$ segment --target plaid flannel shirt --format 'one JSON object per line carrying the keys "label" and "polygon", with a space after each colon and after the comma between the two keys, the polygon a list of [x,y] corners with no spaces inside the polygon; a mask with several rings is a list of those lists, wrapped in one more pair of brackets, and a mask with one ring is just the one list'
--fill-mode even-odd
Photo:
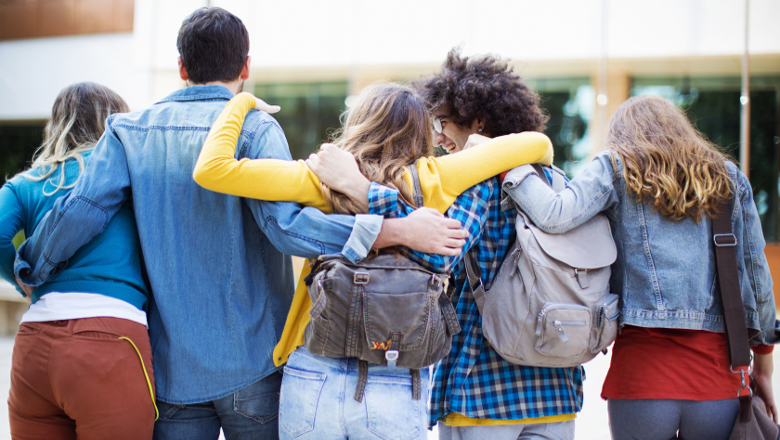
{"label": "plaid flannel shirt", "polygon": [[[464,264],[459,260],[453,271],[456,281],[456,293],[453,298],[462,331],[453,337],[451,353],[436,365],[429,408],[429,425],[433,426],[448,413],[455,412],[473,418],[485,418],[505,420],[523,419],[574,413],[581,410],[583,399],[582,382],[585,376],[582,367],[560,368],[544,368],[514,365],[501,358],[483,337],[480,315],[465,273]],[[466,247],[480,267],[481,277],[486,288],[490,287],[514,239],[516,210],[502,211],[500,205],[502,194],[501,183],[497,177],[482,183],[484,190],[477,193],[469,191],[461,195],[458,200],[460,207],[475,203],[465,199],[475,196],[485,197],[487,208],[480,216],[479,238],[475,245]],[[369,206],[372,214],[399,216],[407,215],[412,210],[397,199],[397,191],[373,183],[369,195]],[[472,226],[467,228],[472,235],[478,229]]]}

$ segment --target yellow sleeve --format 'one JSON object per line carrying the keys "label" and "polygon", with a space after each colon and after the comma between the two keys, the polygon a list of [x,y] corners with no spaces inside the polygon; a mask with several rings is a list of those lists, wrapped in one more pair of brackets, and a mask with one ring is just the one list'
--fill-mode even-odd
{"label": "yellow sleeve", "polygon": [[[435,158],[429,157],[420,159],[417,164],[425,206],[434,208],[443,214],[461,193],[471,187],[485,180],[524,164],[539,163],[550,166],[553,158],[553,146],[548,137],[542,133],[534,132],[517,133],[498,137],[458,153]],[[407,172],[404,176],[411,189],[412,179]]]}
{"label": "yellow sleeve", "polygon": [[273,201],[287,201],[315,207],[327,213],[332,212],[332,206],[324,200],[319,178],[301,161],[290,161],[275,159],[235,159],[235,151],[246,113],[255,106],[255,97],[249,93],[240,93],[230,100],[214,123],[203,146],[193,173],[194,180],[201,186],[212,191],[243,197]]}
{"label": "yellow sleeve", "polygon": [[273,353],[273,361],[277,367],[281,366],[287,362],[289,355],[299,347],[304,345],[304,335],[305,329],[311,319],[310,313],[312,305],[304,279],[311,271],[310,261],[306,261],[300,274],[291,305],[280,340],[275,347]]}

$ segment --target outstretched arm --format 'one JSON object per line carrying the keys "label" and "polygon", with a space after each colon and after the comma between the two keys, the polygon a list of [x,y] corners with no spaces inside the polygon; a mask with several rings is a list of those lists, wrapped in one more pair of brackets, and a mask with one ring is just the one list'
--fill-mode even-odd
{"label": "outstretched arm", "polygon": [[306,166],[303,161],[292,161],[272,158],[235,160],[235,154],[238,141],[246,114],[260,103],[260,108],[268,108],[263,106],[264,102],[257,100],[251,93],[241,93],[230,100],[214,123],[204,144],[193,172],[193,178],[200,186],[213,191],[242,197],[272,201],[287,201],[317,208],[325,212],[332,212],[332,207],[324,200],[319,179]]}
{"label": "outstretched arm", "polygon": [[[535,163],[552,164],[553,146],[545,134],[534,132],[525,132],[495,138],[458,153],[435,158],[429,157],[421,158],[417,164],[425,206],[431,207],[442,213],[446,211],[459,195],[469,188],[485,180],[523,164]],[[358,203],[366,204],[370,183],[359,171],[352,155],[329,144],[324,144],[320,152],[311,156],[306,162],[310,169],[330,188],[345,194]],[[405,177],[408,186],[412,184],[411,176],[407,173]]]}

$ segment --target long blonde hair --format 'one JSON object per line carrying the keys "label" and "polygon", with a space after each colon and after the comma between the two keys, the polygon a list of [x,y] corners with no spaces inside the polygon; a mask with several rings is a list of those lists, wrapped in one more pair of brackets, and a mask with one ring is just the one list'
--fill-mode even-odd
{"label": "long blonde hair", "polygon": [[[105,130],[105,121],[112,113],[129,112],[128,104],[116,93],[107,87],[90,82],[84,82],[71,85],[63,89],[56,98],[52,110],[52,116],[44,128],[44,141],[36,151],[31,168],[22,175],[31,181],[40,181],[48,178],[69,159],[75,159],[78,163],[81,172],[85,166],[81,154],[94,148]],[[65,185],[65,173],[61,171],[58,182],[52,182],[54,190],[48,193],[44,186],[44,194],[48,196],[60,190],[72,187],[76,184]]]}
{"label": "long blonde hair", "polygon": [[[398,190],[402,199],[409,205],[414,206],[412,194],[402,177],[406,166],[413,166],[417,159],[432,155],[431,117],[422,99],[408,87],[394,83],[376,83],[369,86],[362,91],[352,108],[348,110],[346,120],[341,130],[337,132],[334,142],[338,147],[353,154],[361,172],[371,181],[375,181]],[[361,212],[356,204],[343,194],[325,189],[324,194],[326,199],[332,203],[335,212],[353,214]]]}
{"label": "long blonde hair", "polygon": [[[673,220],[681,220],[689,216],[697,222],[705,215],[712,217],[718,214],[717,205],[721,202],[727,201],[731,193],[731,182],[726,165],[727,157],[693,127],[683,112],[668,100],[657,96],[637,96],[631,98],[621,105],[611,121],[606,141],[607,147],[619,156],[623,164],[623,174],[629,192],[635,195],[638,202],[648,203],[665,216]],[[617,171],[617,166],[613,155],[612,162]]]}

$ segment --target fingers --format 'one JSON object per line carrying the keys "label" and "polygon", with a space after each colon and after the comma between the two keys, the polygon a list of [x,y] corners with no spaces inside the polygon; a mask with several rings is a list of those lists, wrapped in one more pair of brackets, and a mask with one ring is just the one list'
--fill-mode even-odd
{"label": "fingers", "polygon": [[271,114],[271,113],[275,113],[281,110],[281,107],[277,105],[269,105],[263,100],[259,98],[255,97],[256,102],[255,109]]}
{"label": "fingers", "polygon": [[433,252],[430,253],[433,253],[438,254],[446,256],[456,256],[460,254],[461,252],[461,248],[457,248],[445,247],[444,246],[439,249]]}
{"label": "fingers", "polygon": [[464,239],[447,239],[444,245],[450,248],[461,248],[466,245],[466,240]]}
{"label": "fingers", "polygon": [[316,153],[312,153],[309,157],[309,158],[305,160],[306,165],[316,174],[321,164],[321,161],[319,157]]}

